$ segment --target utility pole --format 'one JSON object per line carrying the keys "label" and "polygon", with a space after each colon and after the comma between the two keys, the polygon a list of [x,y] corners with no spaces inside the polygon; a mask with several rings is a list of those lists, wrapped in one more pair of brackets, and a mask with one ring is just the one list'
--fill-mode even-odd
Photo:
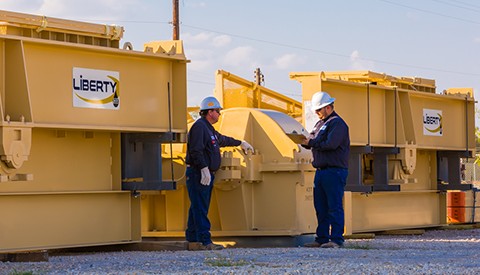
{"label": "utility pole", "polygon": [[173,27],[173,40],[178,40],[180,39],[179,28],[179,7],[178,0],[173,0],[173,19],[172,23]]}
{"label": "utility pole", "polygon": [[255,83],[258,85],[262,85],[262,82],[264,85],[264,76],[260,69],[261,68],[256,68],[256,70],[254,72]]}
{"label": "utility pole", "polygon": [[251,107],[257,108],[261,108],[261,95],[260,88],[258,86],[261,86],[262,86],[262,82],[264,85],[264,76],[260,69],[261,68],[256,68],[254,72],[255,83],[258,85],[257,88],[256,86],[253,90],[252,100],[253,98],[253,106]]}

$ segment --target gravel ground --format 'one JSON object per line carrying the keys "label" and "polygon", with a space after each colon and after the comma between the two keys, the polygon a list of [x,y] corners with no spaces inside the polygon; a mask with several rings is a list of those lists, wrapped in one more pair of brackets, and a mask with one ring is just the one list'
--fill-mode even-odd
{"label": "gravel ground", "polygon": [[377,236],[373,239],[346,240],[345,248],[337,249],[305,248],[300,247],[282,248],[231,248],[219,251],[183,251],[131,252],[88,253],[50,256],[48,262],[24,263],[0,262],[0,274],[207,274],[211,273],[220,274],[480,274],[480,229],[467,229],[465,230],[427,230],[424,235],[408,236]]}

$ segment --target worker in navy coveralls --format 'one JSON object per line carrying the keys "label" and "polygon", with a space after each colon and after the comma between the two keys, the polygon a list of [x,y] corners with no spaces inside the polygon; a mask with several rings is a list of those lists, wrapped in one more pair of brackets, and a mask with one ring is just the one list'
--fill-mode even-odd
{"label": "worker in navy coveralls", "polygon": [[210,229],[211,225],[208,217],[208,213],[213,185],[215,172],[219,169],[221,160],[220,147],[229,146],[240,146],[245,151],[250,150],[254,151],[252,146],[246,142],[222,135],[214,129],[213,125],[219,120],[220,112],[222,108],[218,100],[214,97],[207,97],[200,103],[200,118],[196,120],[190,129],[187,138],[187,147],[186,162],[187,166],[186,175],[187,179],[186,184],[190,201],[190,205],[186,233],[186,240],[190,243],[197,243],[198,245],[194,247],[189,245],[189,249],[212,250],[216,250],[223,249],[223,246],[213,243],[211,239]]}
{"label": "worker in navy coveralls", "polygon": [[349,151],[350,146],[349,129],[345,122],[334,110],[334,103],[335,99],[325,92],[316,92],[312,98],[312,109],[318,116],[320,120],[315,125],[309,137],[303,141],[302,146],[312,150],[313,158],[313,165],[316,169],[314,180],[314,206],[316,213],[318,223],[315,241],[304,245],[306,247],[337,248],[342,247],[344,242],[344,215],[343,202],[344,190],[348,173]]}

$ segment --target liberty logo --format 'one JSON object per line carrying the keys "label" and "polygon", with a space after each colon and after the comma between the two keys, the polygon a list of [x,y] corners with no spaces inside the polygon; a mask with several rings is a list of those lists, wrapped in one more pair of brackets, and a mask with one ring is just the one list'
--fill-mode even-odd
{"label": "liberty logo", "polygon": [[437,136],[443,136],[442,110],[438,110],[424,109],[423,112],[423,129],[424,135]]}
{"label": "liberty logo", "polygon": [[119,73],[117,72],[99,70],[80,68],[73,68],[72,89],[73,87],[73,103],[74,107],[109,109],[118,110],[120,105],[120,86]]}

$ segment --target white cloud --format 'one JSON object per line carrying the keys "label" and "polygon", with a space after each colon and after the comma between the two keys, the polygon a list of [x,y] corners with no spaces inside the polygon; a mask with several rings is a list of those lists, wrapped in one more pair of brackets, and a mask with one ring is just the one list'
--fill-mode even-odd
{"label": "white cloud", "polygon": [[350,69],[355,70],[374,70],[375,66],[374,62],[362,59],[358,50],[355,50],[351,53],[350,58],[351,63],[350,65]]}
{"label": "white cloud", "polygon": [[62,18],[74,20],[118,20],[119,18],[128,17],[127,14],[143,12],[145,5],[142,5],[142,0],[122,0],[121,2],[114,0],[91,0],[75,1],[53,0],[44,0],[42,1],[35,1],[41,3],[35,11],[35,14],[46,15],[46,16]]}
{"label": "white cloud", "polygon": [[354,61],[358,59],[359,57],[360,59],[360,54],[358,50],[356,50],[352,52],[350,56],[351,61]]}
{"label": "white cloud", "polygon": [[31,13],[37,11],[39,7],[43,4],[44,0],[2,0],[0,3],[0,9],[9,11],[25,13]]}
{"label": "white cloud", "polygon": [[212,71],[212,62],[209,60],[203,60],[195,59],[188,65],[189,69],[193,70],[194,71],[203,71],[201,72],[208,71]]}
{"label": "white cloud", "polygon": [[211,50],[198,48],[193,48],[189,49],[187,54],[192,58],[204,59],[211,58],[213,57],[213,53]]}
{"label": "white cloud", "polygon": [[203,32],[196,34],[186,33],[182,34],[182,39],[185,43],[186,44],[200,46],[207,46],[207,45],[219,48],[220,47],[224,47],[230,44],[232,40],[231,36],[225,35],[217,35],[217,36],[212,33],[208,32]]}
{"label": "white cloud", "polygon": [[194,44],[192,45],[200,44],[204,44],[210,40],[212,38],[213,34],[211,33],[202,32],[195,35],[193,35],[190,33],[186,33],[182,34],[182,40],[184,40],[185,44]]}
{"label": "white cloud", "polygon": [[478,38],[474,38],[474,43],[480,43],[480,37],[476,37]]}
{"label": "white cloud", "polygon": [[[47,13],[50,15],[55,15],[62,14],[68,11],[68,7],[65,5],[65,1],[53,0],[44,0],[40,7],[39,6],[39,11],[43,13]],[[73,6],[77,5],[75,4],[77,3],[73,2]],[[70,6],[71,10],[74,7]]]}
{"label": "white cloud", "polygon": [[282,69],[290,69],[298,65],[304,64],[306,60],[302,57],[300,57],[295,54],[286,54],[284,55],[274,59],[274,62],[277,68]]}
{"label": "white cloud", "polygon": [[211,71],[213,65],[216,61],[217,57],[217,52],[212,50],[208,45],[213,42],[215,38],[212,33],[203,32],[195,35],[188,33],[183,34],[182,38],[184,42],[185,47],[185,51],[188,59],[192,61],[189,63],[188,68],[193,70],[200,71]]}
{"label": "white cloud", "polygon": [[218,48],[219,47],[223,47],[229,44],[232,40],[232,38],[230,36],[226,35],[221,35],[214,37],[212,42],[213,46]]}
{"label": "white cloud", "polygon": [[209,70],[212,66],[215,57],[213,52],[209,50],[205,49],[200,49],[196,48],[198,49],[189,49],[187,53],[187,58],[192,61],[189,63],[188,68],[193,70],[200,71],[205,71]]}
{"label": "white cloud", "polygon": [[141,6],[141,0],[122,0],[120,4],[119,2],[114,0],[91,0],[75,1],[53,0],[2,0],[0,3],[0,9],[9,11],[25,13],[37,15],[44,15],[48,17],[53,17],[72,20],[114,20],[120,18],[133,11],[138,12]]}
{"label": "white cloud", "polygon": [[237,66],[244,65],[248,64],[249,66],[252,62],[252,54],[254,53],[254,49],[252,47],[246,46],[241,46],[227,52],[223,59],[223,63],[227,65]]}

